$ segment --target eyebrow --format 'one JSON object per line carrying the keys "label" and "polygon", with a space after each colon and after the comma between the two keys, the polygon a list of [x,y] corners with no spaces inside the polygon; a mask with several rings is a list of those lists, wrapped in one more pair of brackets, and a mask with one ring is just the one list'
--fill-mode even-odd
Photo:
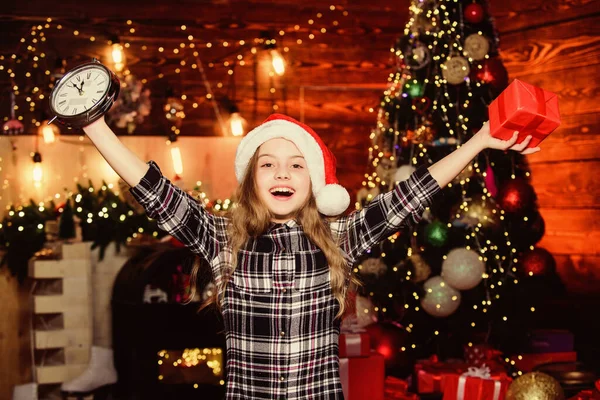
{"label": "eyebrow", "polygon": [[[275,158],[277,157],[271,154],[262,154],[257,158],[266,157],[271,157]],[[301,155],[296,155],[294,156],[289,157],[292,158],[300,158],[304,159],[305,158]]]}

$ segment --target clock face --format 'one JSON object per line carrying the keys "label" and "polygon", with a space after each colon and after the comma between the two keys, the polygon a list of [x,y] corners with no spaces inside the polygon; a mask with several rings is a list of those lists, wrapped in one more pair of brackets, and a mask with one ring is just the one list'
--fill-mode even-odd
{"label": "clock face", "polygon": [[52,105],[54,109],[59,115],[68,116],[72,116],[84,113],[94,107],[103,97],[109,88],[110,82],[110,78],[107,72],[102,67],[91,65],[75,71],[73,74],[68,74],[61,79],[54,91],[51,100]]}

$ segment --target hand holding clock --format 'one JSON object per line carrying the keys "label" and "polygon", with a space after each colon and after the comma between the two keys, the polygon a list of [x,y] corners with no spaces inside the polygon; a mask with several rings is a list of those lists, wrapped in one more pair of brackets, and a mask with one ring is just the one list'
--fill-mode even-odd
{"label": "hand holding clock", "polygon": [[[58,121],[70,128],[81,128],[88,125],[102,116],[108,111],[118,96],[121,84],[115,74],[99,62],[95,60],[79,66],[66,73],[53,90],[50,96],[50,109]],[[70,88],[78,89],[76,95]],[[86,86],[86,92],[82,89]]]}

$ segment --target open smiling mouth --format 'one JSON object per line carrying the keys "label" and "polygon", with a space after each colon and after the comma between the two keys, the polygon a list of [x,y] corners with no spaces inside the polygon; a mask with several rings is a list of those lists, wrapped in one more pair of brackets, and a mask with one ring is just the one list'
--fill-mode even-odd
{"label": "open smiling mouth", "polygon": [[274,188],[270,190],[271,195],[275,198],[275,199],[284,201],[288,200],[293,196],[295,192],[293,189],[289,188]]}

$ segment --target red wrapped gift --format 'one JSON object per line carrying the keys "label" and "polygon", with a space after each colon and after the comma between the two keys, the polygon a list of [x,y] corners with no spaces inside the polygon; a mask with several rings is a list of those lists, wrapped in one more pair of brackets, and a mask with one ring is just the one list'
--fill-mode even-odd
{"label": "red wrapped gift", "polygon": [[536,366],[548,363],[561,362],[570,362],[577,361],[577,352],[559,352],[557,353],[545,353],[527,354],[523,354],[518,357],[511,357],[515,362],[515,367],[522,371],[528,372],[532,371]]}
{"label": "red wrapped gift", "polygon": [[340,358],[339,362],[340,376],[345,400],[384,400],[384,380],[385,372],[384,357],[378,353],[373,352],[367,357]]}
{"label": "red wrapped gift", "polygon": [[454,375],[448,377],[445,383],[443,400],[501,400],[505,398],[506,392],[511,381],[511,379],[505,376],[494,378],[491,376],[489,368],[485,367],[480,368],[470,367],[468,371],[460,376]]}
{"label": "red wrapped gift", "polygon": [[489,106],[489,114],[490,132],[492,136],[500,139],[507,140],[511,138],[515,131],[519,132],[517,143],[522,141],[529,135],[533,135],[528,147],[535,147],[560,125],[560,118],[557,98],[556,94],[515,79]]}
{"label": "red wrapped gift", "polygon": [[568,399],[571,400],[600,400],[600,391],[596,390],[583,390],[576,395]]}
{"label": "red wrapped gift", "polygon": [[360,357],[370,356],[370,336],[366,333],[341,333],[339,337],[339,358]]}
{"label": "red wrapped gift", "polygon": [[[429,360],[421,360],[416,363],[415,367],[417,383],[417,393],[443,393],[448,379],[461,375],[469,370],[470,365],[465,362],[457,360],[451,360],[443,363]],[[491,364],[491,376],[496,379],[507,377],[506,373],[498,363]]]}
{"label": "red wrapped gift", "polygon": [[407,381],[402,379],[397,378],[392,376],[388,376],[385,380],[384,385],[384,394],[385,400],[419,400],[419,397],[415,394],[407,391],[409,385]]}

